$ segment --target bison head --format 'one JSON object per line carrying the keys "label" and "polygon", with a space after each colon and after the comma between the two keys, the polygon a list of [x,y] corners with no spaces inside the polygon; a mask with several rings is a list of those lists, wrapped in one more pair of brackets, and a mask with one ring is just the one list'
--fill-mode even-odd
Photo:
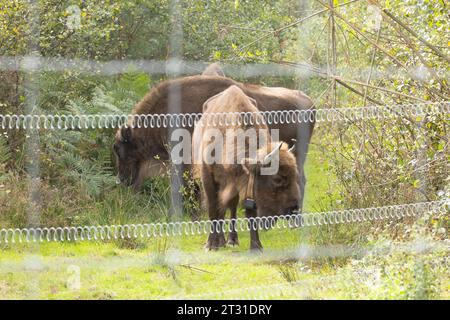
{"label": "bison head", "polygon": [[[299,175],[295,157],[285,143],[272,143],[267,146],[269,147],[258,150],[258,154],[257,159],[251,160],[247,158],[242,161],[242,165],[245,173],[250,176],[252,173],[254,176],[253,195],[256,205],[257,216],[285,215],[289,215],[295,212],[299,209],[300,192],[299,182]],[[271,164],[272,161],[278,161],[278,169],[275,173],[269,174],[264,174],[264,168]]]}
{"label": "bison head", "polygon": [[117,182],[128,186],[132,186],[135,191],[139,191],[146,177],[150,177],[162,174],[164,170],[163,161],[168,161],[168,153],[166,149],[160,146],[162,143],[155,143],[155,136],[143,135],[144,132],[130,126],[122,126],[116,133],[113,148],[116,159],[116,166],[118,170],[118,177]]}
{"label": "bison head", "polygon": [[118,169],[118,182],[128,186],[134,185],[138,177],[139,170],[142,162],[138,148],[138,144],[133,137],[133,128],[126,126],[122,126],[117,132],[115,137],[115,141],[113,148],[116,157],[116,161]]}

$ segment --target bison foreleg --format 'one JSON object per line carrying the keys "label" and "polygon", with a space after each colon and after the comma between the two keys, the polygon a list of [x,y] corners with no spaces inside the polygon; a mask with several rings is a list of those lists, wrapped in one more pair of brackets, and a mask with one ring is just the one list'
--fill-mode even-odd
{"label": "bison foreleg", "polygon": [[221,247],[225,246],[225,238],[223,230],[223,224],[224,214],[224,210],[219,208],[219,204],[217,192],[218,188],[214,180],[212,175],[207,168],[203,166],[201,169],[202,183],[203,189],[205,196],[209,218],[212,222],[212,227],[211,232],[208,237],[208,240],[205,246],[205,249],[210,250],[215,250]]}
{"label": "bison foreleg", "polygon": [[211,232],[208,237],[208,240],[205,246],[206,251],[207,250],[216,250],[221,247],[225,247],[226,242],[223,229],[224,231],[224,226],[223,217],[220,218],[220,220],[213,220],[212,223],[212,228]]}
{"label": "bison foreleg", "polygon": [[239,197],[237,197],[231,201],[230,206],[231,219],[230,226],[230,232],[229,232],[227,244],[231,246],[235,246],[239,245],[237,230],[236,226],[237,210],[237,206],[239,201]]}
{"label": "bison foreleg", "polygon": [[250,232],[250,250],[255,251],[262,251],[263,248],[261,243],[259,239],[258,228],[257,222],[253,219],[251,219],[249,218],[254,218],[257,216],[256,215],[255,211],[246,209],[246,218],[250,219],[249,224]]}
{"label": "bison foreleg", "polygon": [[212,225],[213,231],[209,234],[207,244],[206,242],[205,249],[208,250],[216,250],[221,247],[225,247],[225,238],[223,230],[223,221],[213,221]]}

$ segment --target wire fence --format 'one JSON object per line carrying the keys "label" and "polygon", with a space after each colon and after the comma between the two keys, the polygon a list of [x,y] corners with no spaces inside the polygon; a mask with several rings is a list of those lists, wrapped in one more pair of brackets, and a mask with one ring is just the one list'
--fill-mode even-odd
{"label": "wire fence", "polygon": [[324,212],[259,217],[216,220],[166,222],[159,223],[87,226],[28,228],[7,228],[0,229],[0,243],[87,241],[95,241],[131,238],[147,238],[185,236],[191,236],[214,233],[236,231],[249,231],[253,229],[281,229],[368,222],[384,220],[391,220],[417,216],[429,211],[434,210],[444,213],[448,212],[449,201],[434,201],[377,207]]}
{"label": "wire fence", "polygon": [[[136,255],[118,256],[99,256],[94,260],[88,256],[52,256],[41,260],[38,267],[31,271],[56,272],[60,271],[68,265],[75,265],[85,270],[98,269],[112,271],[133,268],[146,268],[154,266],[185,267],[202,272],[208,273],[203,266],[208,265],[218,265],[224,263],[236,265],[249,264],[271,264],[275,263],[280,264],[305,263],[323,258],[349,258],[359,259],[368,255],[375,256],[384,256],[392,254],[408,254],[421,255],[425,254],[450,251],[450,243],[444,240],[421,239],[404,242],[381,241],[375,244],[369,245],[319,245],[297,244],[279,249],[268,248],[256,254],[247,250],[235,251],[236,248],[231,248],[232,254],[227,250],[219,254],[211,254],[205,251],[183,251],[172,248],[148,253],[140,252]],[[12,261],[3,261],[0,265],[0,273],[15,272],[27,272],[31,269],[21,261],[10,260]],[[447,256],[445,261],[449,261],[450,257]]]}
{"label": "wire fence", "polygon": [[372,119],[379,120],[393,119],[403,117],[420,117],[436,115],[450,116],[450,101],[395,105],[354,107],[346,107],[331,109],[284,110],[232,113],[211,113],[203,115],[199,113],[157,114],[81,114],[77,115],[67,114],[28,115],[20,114],[0,114],[0,128],[4,130],[20,129],[71,130],[106,129],[128,126],[135,128],[159,128],[192,127],[197,124],[201,126],[246,125],[262,124],[273,125],[281,125],[314,122],[318,123],[331,122],[363,121]]}
{"label": "wire fence", "polygon": [[[203,116],[199,113],[135,114],[62,114],[33,114],[32,112],[23,114],[0,114],[0,130],[30,130],[30,135],[39,134],[38,130],[82,130],[113,129],[125,126],[136,128],[191,128],[197,125],[213,126],[251,124],[286,125],[312,122],[319,123],[327,123],[412,118],[419,121],[424,117],[439,115],[450,121],[450,101],[409,104],[335,108],[329,109],[291,110],[263,111],[256,113],[220,113]],[[164,237],[193,236],[209,234],[215,232],[246,231],[253,229],[282,229],[338,225],[356,223],[374,223],[381,221],[415,218],[431,211],[448,214],[450,203],[449,199],[438,201],[431,201],[388,206],[275,216],[216,220],[163,222],[140,224],[66,226],[56,227],[0,228],[0,244],[93,241],[102,241],[139,238],[152,239]],[[173,53],[168,61],[131,60],[97,61],[92,60],[34,56],[0,57],[0,70],[6,71],[37,72],[59,72],[69,70],[89,75],[106,76],[121,74],[136,70],[142,73],[157,74],[197,74],[204,69],[205,63],[180,60],[180,52]],[[314,76],[336,79],[335,75],[330,75],[330,70],[312,65],[307,61],[290,66],[275,64],[226,65],[227,75],[239,77],[249,77],[269,75],[288,75],[303,78]],[[284,284],[273,284],[228,290],[212,293],[181,297],[191,299],[223,297],[231,295],[247,298],[268,298],[298,293],[299,289],[303,290],[311,283],[307,280]],[[384,72],[372,72],[372,68],[364,70],[360,69],[355,72],[362,75],[370,73],[371,79],[386,78],[391,76],[412,75],[423,80],[433,78],[432,72],[424,72],[423,68],[405,68],[401,73],[392,68]],[[291,255],[297,259],[302,256],[329,255],[335,252],[332,247],[324,250],[309,250],[297,251]],[[36,81],[34,90],[30,90],[26,99],[31,108],[35,107],[38,83]],[[170,37],[173,44],[180,50],[184,37],[174,32]],[[35,145],[28,146],[30,158],[38,159],[35,140]],[[40,174],[31,167],[26,169],[34,179]],[[30,208],[29,223],[34,226],[32,215],[40,216]],[[179,12],[172,8],[172,16],[179,17]],[[448,70],[436,70],[443,75],[448,74]],[[277,257],[290,255],[284,250]],[[325,277],[325,281],[338,279],[334,277]],[[38,28],[31,33],[38,36]],[[38,192],[38,186],[31,190]],[[351,248],[347,253],[356,251]]]}

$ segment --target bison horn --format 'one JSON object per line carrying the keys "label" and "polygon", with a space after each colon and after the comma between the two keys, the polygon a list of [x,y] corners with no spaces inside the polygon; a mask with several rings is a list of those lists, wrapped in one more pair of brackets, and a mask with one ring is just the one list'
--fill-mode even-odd
{"label": "bison horn", "polygon": [[290,140],[294,143],[291,148],[288,149],[288,151],[293,153],[295,150],[296,145],[295,144],[297,140],[296,139],[292,139]]}
{"label": "bison horn", "polygon": [[283,143],[284,142],[280,142],[270,153],[266,155],[263,161],[263,165],[266,165],[270,163],[273,157],[278,151],[281,147]]}

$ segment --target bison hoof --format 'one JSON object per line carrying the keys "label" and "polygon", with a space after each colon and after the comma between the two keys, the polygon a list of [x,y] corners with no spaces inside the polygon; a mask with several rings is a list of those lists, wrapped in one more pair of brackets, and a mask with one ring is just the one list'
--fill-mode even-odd
{"label": "bison hoof", "polygon": [[235,247],[233,246],[238,246],[239,244],[238,236],[237,233],[230,233],[228,237],[227,245],[231,246]]}
{"label": "bison hoof", "polygon": [[261,243],[251,243],[250,247],[250,251],[256,253],[261,253],[263,252],[263,248]]}
{"label": "bison hoof", "polygon": [[211,233],[208,238],[208,240],[205,246],[205,249],[208,251],[216,250],[220,247],[225,247],[225,237],[223,233],[218,233],[220,234],[215,233]]}
{"label": "bison hoof", "polygon": [[216,246],[210,245],[212,244],[208,243],[206,245],[205,243],[204,249],[205,247],[205,251],[209,252],[210,251],[217,251],[218,249],[218,247]]}

